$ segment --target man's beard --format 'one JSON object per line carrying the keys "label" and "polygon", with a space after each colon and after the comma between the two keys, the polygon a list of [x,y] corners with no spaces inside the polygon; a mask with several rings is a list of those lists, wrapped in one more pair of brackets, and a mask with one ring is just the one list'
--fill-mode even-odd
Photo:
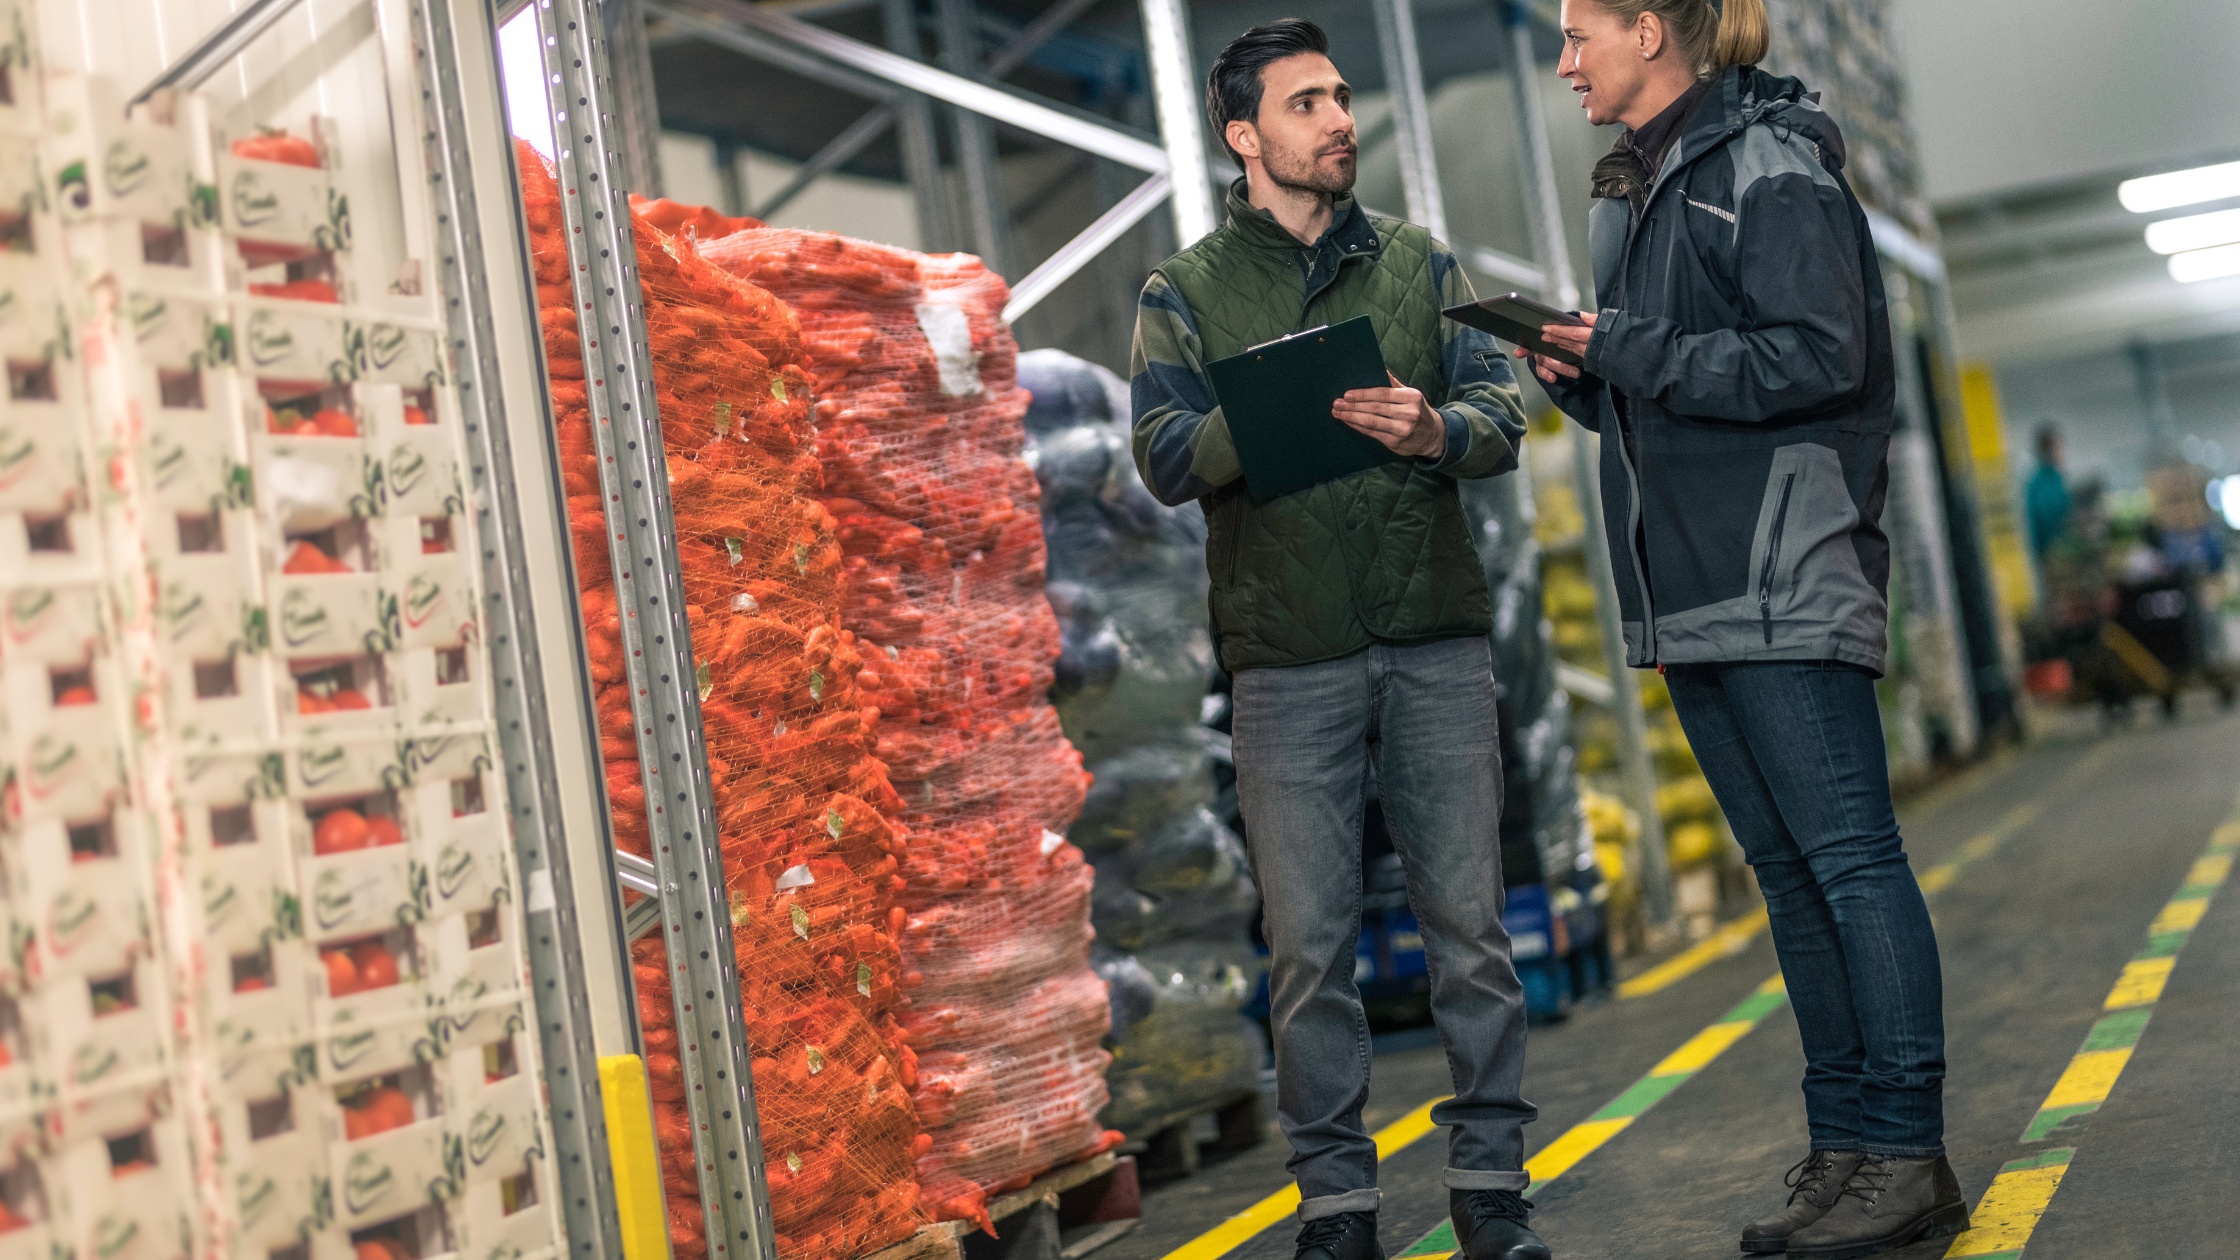
{"label": "man's beard", "polygon": [[1274,183],[1286,189],[1324,195],[1337,195],[1349,192],[1357,181],[1357,154],[1350,146],[1342,161],[1328,168],[1321,165],[1320,158],[1326,151],[1312,153],[1271,146],[1263,156],[1263,168]]}

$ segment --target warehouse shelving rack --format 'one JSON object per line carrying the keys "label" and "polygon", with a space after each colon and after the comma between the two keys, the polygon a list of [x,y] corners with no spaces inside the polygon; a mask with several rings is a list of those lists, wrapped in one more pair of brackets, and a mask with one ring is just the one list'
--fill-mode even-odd
{"label": "warehouse shelving rack", "polygon": [[[927,100],[1092,150],[1143,172],[1144,182],[1017,283],[1006,317],[1018,317],[1164,203],[1184,243],[1214,228],[1217,208],[1183,0],[1141,0],[1158,137],[1034,100],[994,80],[1089,6],[1084,0],[1059,0],[976,70],[953,59],[943,68],[738,0],[381,0],[409,25],[426,173],[438,231],[434,281],[445,295],[452,368],[465,406],[500,751],[514,826],[562,1212],[572,1256],[623,1256],[627,1230],[599,1085],[599,1058],[638,1048],[628,943],[659,929],[682,971],[673,990],[711,1256],[769,1258],[775,1254],[708,782],[627,206],[628,189],[652,186],[643,18],[650,13],[728,47],[849,88],[878,102],[757,211],[763,214],[897,124],[917,183],[938,180]],[[518,190],[496,52],[497,26],[531,6],[540,36],[590,394],[655,853],[653,862],[614,849],[593,718]],[[1390,84],[1408,217],[1448,235],[1408,0],[1373,0]],[[1512,75],[1524,128],[1536,261],[1471,249],[1475,266],[1572,306],[1580,296],[1557,213],[1554,168],[1538,97]],[[1608,663],[1626,773],[1641,798],[1644,891],[1651,920],[1668,922],[1672,906],[1637,695],[1620,655]],[[243,50],[298,0],[253,0],[145,91],[184,87]],[[1573,444],[1605,646],[1622,654],[1588,445]],[[977,235],[1001,239],[986,205],[994,174],[988,146],[957,146]],[[1532,63],[1532,23],[1549,21],[1551,5],[1509,3],[1514,65]],[[1876,222],[1877,241],[1900,259],[1936,258],[1894,224]],[[943,0],[938,14],[954,25],[964,6]]]}

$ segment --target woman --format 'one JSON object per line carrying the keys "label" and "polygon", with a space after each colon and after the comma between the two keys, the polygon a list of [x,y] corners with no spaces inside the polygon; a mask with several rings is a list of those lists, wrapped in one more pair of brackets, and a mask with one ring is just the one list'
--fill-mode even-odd
{"label": "woman", "polygon": [[1808,1061],[1803,1087],[1812,1149],[1789,1175],[1787,1205],[1742,1231],[1742,1249],[1822,1260],[1864,1256],[1964,1229],[1968,1211],[1943,1152],[1941,977],[1932,925],[1907,863],[1892,807],[1876,691],[1887,645],[1888,542],[1880,530],[1894,382],[1891,342],[1876,254],[1863,213],[1843,178],[1842,134],[1799,82],[1755,69],[1768,44],[1761,0],[1565,0],[1563,74],[1593,123],[1628,128],[1595,170],[1590,229],[1599,312],[1542,332],[1585,366],[1532,354],[1534,370],[1562,410],[1601,435],[1601,485],[1630,665],[1664,671],[1680,722],[1758,877]]}

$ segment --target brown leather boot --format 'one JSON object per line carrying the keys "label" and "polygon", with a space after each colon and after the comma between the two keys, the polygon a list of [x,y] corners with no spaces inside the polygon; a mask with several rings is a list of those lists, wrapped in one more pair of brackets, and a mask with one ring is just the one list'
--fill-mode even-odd
{"label": "brown leather boot", "polygon": [[1790,1235],[1824,1217],[1863,1157],[1856,1151],[1815,1150],[1785,1175],[1784,1184],[1791,1189],[1784,1209],[1748,1225],[1741,1234],[1740,1250],[1756,1253],[1777,1253],[1787,1250]]}
{"label": "brown leather boot", "polygon": [[1968,1207],[1946,1157],[1910,1158],[1866,1154],[1848,1178],[1830,1209],[1817,1221],[1791,1234],[1787,1251],[1792,1260],[1855,1260],[1920,1241],[1953,1237],[1968,1228]]}

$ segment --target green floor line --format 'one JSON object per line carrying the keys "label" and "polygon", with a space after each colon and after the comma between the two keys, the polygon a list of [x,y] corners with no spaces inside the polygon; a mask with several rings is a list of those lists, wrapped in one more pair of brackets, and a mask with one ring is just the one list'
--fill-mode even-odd
{"label": "green floor line", "polygon": [[[2213,831],[2209,845],[2150,926],[2147,946],[2133,957],[2113,987],[2104,1006],[2119,1008],[2097,1020],[2021,1136],[2023,1144],[2074,1139],[2111,1094],[2151,1018],[2178,955],[2205,914],[2210,899],[2227,878],[2240,848],[2240,815]],[[1944,1255],[1950,1260],[2020,1260],[2040,1219],[2054,1198],[2075,1152],[2070,1147],[2034,1153],[2004,1165],[1973,1213],[1971,1228],[1956,1238]],[[2172,958],[2173,964],[2143,969],[2138,963]]]}

